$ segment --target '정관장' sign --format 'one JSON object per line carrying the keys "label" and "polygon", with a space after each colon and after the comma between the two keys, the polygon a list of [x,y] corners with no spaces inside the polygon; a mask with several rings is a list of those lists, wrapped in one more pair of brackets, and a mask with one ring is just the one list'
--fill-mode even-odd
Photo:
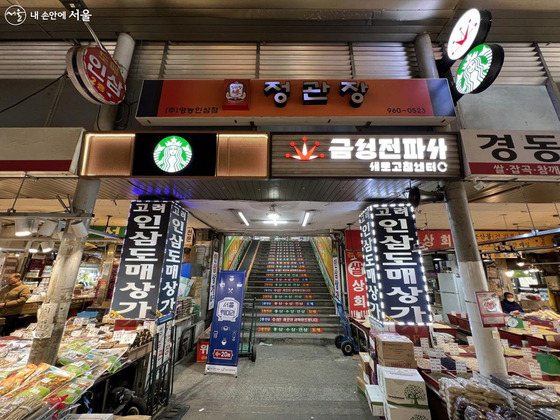
{"label": "'\uc815\uad00\uc7a5' sign", "polygon": [[363,251],[345,250],[345,256],[347,279],[347,285],[349,309],[350,317],[361,319],[366,319],[368,314],[368,303],[364,270]]}
{"label": "'\uc815\uad00\uc7a5' sign", "polygon": [[425,277],[423,271],[420,252],[415,224],[414,210],[410,204],[375,204],[368,207],[360,216],[360,223],[369,308],[373,318],[383,322],[394,322],[400,324],[413,323],[417,325],[423,325],[431,323],[432,319]]}
{"label": "'\uc815\uad00\uc7a5' sign", "polygon": [[239,341],[241,328],[245,281],[245,272],[239,271],[222,271],[219,275],[218,285],[215,297],[216,302],[213,316],[209,350],[205,372],[233,374],[237,377],[237,369],[239,349]]}
{"label": "'\uc815\uad00\uc7a5' sign", "polygon": [[159,312],[164,315],[174,310],[178,289],[187,217],[188,212],[174,201],[158,201],[138,200],[131,203],[128,223],[111,308],[128,319],[145,318],[156,318]]}

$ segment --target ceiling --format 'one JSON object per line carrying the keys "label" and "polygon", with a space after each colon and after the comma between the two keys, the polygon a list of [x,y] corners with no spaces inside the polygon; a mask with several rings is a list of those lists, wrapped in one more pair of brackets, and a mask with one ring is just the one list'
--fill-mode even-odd
{"label": "ceiling", "polygon": [[[445,41],[458,17],[466,10],[473,7],[490,10],[493,14],[493,26],[488,40],[492,42],[517,42],[521,41],[560,42],[560,2],[553,0],[349,0],[342,2],[335,0],[287,0],[273,3],[262,0],[84,0],[92,14],[91,25],[101,39],[115,39],[118,32],[129,32],[136,40],[211,42],[372,42],[410,42],[420,33],[431,33],[433,41]],[[28,17],[24,25],[13,27],[0,19],[0,40],[49,39],[92,39],[84,25],[74,19],[52,21],[35,20]],[[28,11],[52,9],[63,9],[59,0],[0,0],[0,9],[18,3]]]}
{"label": "ceiling", "polygon": [[[437,189],[437,181],[417,181],[411,184],[408,180],[344,179],[230,180],[103,179],[94,213],[93,225],[125,226],[128,215],[129,202],[143,193],[161,197],[170,196],[179,197],[190,213],[189,226],[202,229],[210,227],[223,232],[260,233],[283,231],[298,234],[327,233],[330,229],[339,230],[347,228],[349,224],[356,228],[359,214],[369,203],[380,200],[385,202],[405,198],[407,189],[413,184],[428,192]],[[474,228],[480,230],[530,230],[534,227],[543,230],[559,227],[558,209],[560,201],[560,185],[556,183],[543,183],[531,184],[486,182],[481,190],[474,189],[472,182],[465,182]],[[59,212],[63,209],[55,196],[65,197],[74,193],[76,179],[37,179],[25,181],[15,206],[17,212]],[[428,203],[420,204],[417,213],[417,225],[419,229],[450,229],[444,203]],[[11,208],[21,183],[21,179],[0,179],[0,212]],[[285,225],[274,226],[262,223],[273,203],[282,219],[290,222]],[[311,222],[305,227],[300,226],[306,211],[312,211]],[[244,226],[236,211],[242,211],[251,226]],[[9,223],[9,218],[4,218],[4,223]]]}

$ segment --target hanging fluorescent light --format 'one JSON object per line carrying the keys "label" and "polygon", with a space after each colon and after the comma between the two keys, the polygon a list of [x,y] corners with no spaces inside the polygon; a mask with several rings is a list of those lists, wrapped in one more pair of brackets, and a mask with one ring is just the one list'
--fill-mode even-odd
{"label": "hanging fluorescent light", "polygon": [[241,211],[236,212],[241,219],[243,223],[247,226],[249,226],[249,223],[244,215]]}
{"label": "hanging fluorescent light", "polygon": [[505,272],[506,276],[511,277],[514,275],[514,271],[513,270],[509,270]]}
{"label": "hanging fluorescent light", "polygon": [[30,247],[29,245],[28,251],[31,253],[35,253],[39,252],[39,248],[38,243],[34,242],[31,242]]}
{"label": "hanging fluorescent light", "polygon": [[274,204],[272,204],[269,209],[269,213],[267,215],[268,219],[275,221],[279,220],[280,216],[279,213],[276,212],[276,205]]}
{"label": "hanging fluorescent light", "polygon": [[438,254],[437,253],[433,255],[432,260],[435,261],[442,261],[444,259],[443,256],[444,255]]}
{"label": "hanging fluorescent light", "polygon": [[32,230],[31,229],[31,222],[29,219],[23,218],[19,218],[15,219],[15,236],[22,237],[31,235]]}
{"label": "hanging fluorescent light", "polygon": [[271,220],[269,221],[263,221],[264,224],[272,224],[276,226],[276,225],[281,224],[285,224],[289,223],[287,221],[275,220]]}
{"label": "hanging fluorescent light", "polygon": [[305,214],[302,224],[302,227],[304,227],[309,223],[312,213],[311,211],[306,211]]}
{"label": "hanging fluorescent light", "polygon": [[55,231],[58,227],[58,222],[57,222],[50,220],[45,220],[39,229],[38,232],[39,235],[48,237],[52,236]]}
{"label": "hanging fluorescent light", "polygon": [[54,242],[52,241],[44,241],[40,243],[41,249],[43,253],[47,253],[52,251],[54,246]]}

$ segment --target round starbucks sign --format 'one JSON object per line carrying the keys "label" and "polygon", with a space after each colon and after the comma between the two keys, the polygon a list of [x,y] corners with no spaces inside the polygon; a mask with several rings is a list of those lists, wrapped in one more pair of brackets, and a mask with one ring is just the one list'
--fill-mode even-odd
{"label": "round starbucks sign", "polygon": [[465,57],[459,66],[455,80],[455,87],[460,94],[479,93],[488,88],[497,77],[503,65],[504,55],[502,46],[491,44],[482,44],[473,48]]}
{"label": "round starbucks sign", "polygon": [[176,173],[186,168],[190,163],[192,156],[192,149],[188,141],[181,137],[177,136],[169,136],[160,141],[156,146],[153,154],[155,164],[163,171],[170,173]]}

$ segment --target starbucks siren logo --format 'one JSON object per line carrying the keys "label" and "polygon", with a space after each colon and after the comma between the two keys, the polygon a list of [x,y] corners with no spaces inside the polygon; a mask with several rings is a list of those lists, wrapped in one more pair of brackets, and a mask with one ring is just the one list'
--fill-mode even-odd
{"label": "starbucks siren logo", "polygon": [[467,94],[476,90],[483,82],[487,75],[492,63],[492,50],[488,44],[481,44],[471,50],[463,60],[458,69],[455,84],[458,92],[462,94]]}
{"label": "starbucks siren logo", "polygon": [[154,161],[159,168],[164,171],[170,173],[178,172],[187,167],[191,160],[192,156],[192,149],[188,141],[181,137],[177,136],[169,136],[160,141],[154,149]]}

